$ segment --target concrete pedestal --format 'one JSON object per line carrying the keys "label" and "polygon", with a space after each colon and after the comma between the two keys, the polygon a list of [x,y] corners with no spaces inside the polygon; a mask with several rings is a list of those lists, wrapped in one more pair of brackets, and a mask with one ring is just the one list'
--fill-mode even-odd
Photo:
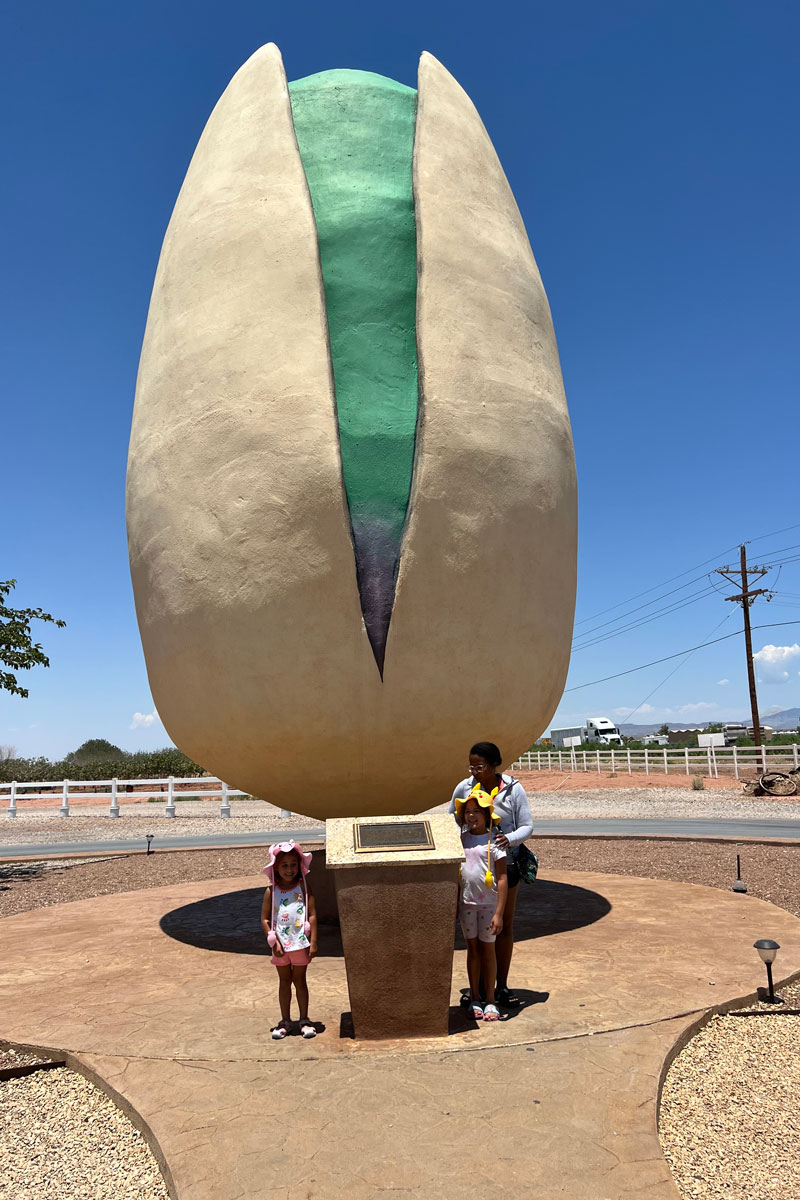
{"label": "concrete pedestal", "polygon": [[[449,813],[423,817],[338,819],[327,822],[327,868],[333,871],[354,1033],[358,1040],[443,1036],[447,1035],[453,958],[453,937],[457,906],[459,865],[464,859],[457,827]],[[398,823],[428,820],[435,845],[433,849],[356,852],[354,832],[356,825]]]}

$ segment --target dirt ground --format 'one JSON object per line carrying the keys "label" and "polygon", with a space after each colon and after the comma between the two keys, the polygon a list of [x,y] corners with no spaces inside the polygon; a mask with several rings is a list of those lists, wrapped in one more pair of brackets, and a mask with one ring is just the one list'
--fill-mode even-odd
{"label": "dirt ground", "polygon": [[[713,841],[575,838],[536,838],[528,843],[538,853],[543,877],[551,870],[586,870],[709,885],[729,890],[736,877],[736,853],[741,854],[742,876],[750,895],[769,901],[800,917],[800,844],[722,843]],[[190,881],[198,881],[261,873],[265,855],[264,847],[159,852],[150,855],[140,852],[106,859],[0,863],[0,917],[69,901]]]}
{"label": "dirt ground", "polygon": [[[633,772],[630,776],[626,770],[621,770],[612,775],[606,770],[599,774],[594,770],[572,772],[564,771],[535,771],[514,772],[515,776],[523,785],[529,794],[539,791],[568,791],[604,788],[684,788],[691,789],[693,776],[670,771],[669,775],[659,774],[647,775],[643,772]],[[703,776],[704,790],[716,790],[736,788],[740,786],[732,775],[722,775],[718,778]]]}

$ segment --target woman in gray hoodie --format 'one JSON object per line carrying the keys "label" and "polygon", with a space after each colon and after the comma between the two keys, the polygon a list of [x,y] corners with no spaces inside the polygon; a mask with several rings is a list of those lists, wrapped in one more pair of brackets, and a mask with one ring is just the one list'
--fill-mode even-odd
{"label": "woman in gray hoodie", "polygon": [[498,792],[493,801],[494,812],[500,817],[499,832],[496,840],[499,847],[507,851],[508,860],[508,896],[505,907],[503,929],[496,939],[497,975],[496,1002],[505,1007],[516,1007],[520,1000],[508,990],[508,977],[513,951],[513,929],[519,874],[514,861],[520,844],[532,835],[533,825],[528,798],[523,786],[510,775],[501,773],[502,758],[498,747],[492,742],[478,742],[472,746],[469,755],[469,775],[456,786],[451,800],[450,811],[455,814],[455,799],[465,799],[478,783],[488,794],[498,787]]}

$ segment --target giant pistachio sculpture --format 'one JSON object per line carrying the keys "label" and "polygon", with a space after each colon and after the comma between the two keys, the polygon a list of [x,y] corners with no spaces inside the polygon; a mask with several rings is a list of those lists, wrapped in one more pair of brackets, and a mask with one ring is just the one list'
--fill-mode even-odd
{"label": "giant pistachio sculpture", "polygon": [[494,739],[510,761],[542,731],[558,703],[568,664],[575,585],[575,474],[570,429],[549,307],[517,206],[489,138],[468,96],[434,57],[422,54],[417,91],[363,72],[332,71],[287,85],[279,51],[268,44],[241,67],[216,106],[198,144],[165,237],[152,297],[139,371],[128,468],[128,528],[134,593],[152,692],[167,731],[184,751],[235,786],[315,817],[413,812],[448,798],[473,739]]}

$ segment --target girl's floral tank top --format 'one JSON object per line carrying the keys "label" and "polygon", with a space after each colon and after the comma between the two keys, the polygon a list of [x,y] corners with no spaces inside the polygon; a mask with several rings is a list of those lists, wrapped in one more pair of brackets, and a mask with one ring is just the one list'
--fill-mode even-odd
{"label": "girl's floral tank top", "polygon": [[276,886],[274,896],[275,930],[284,951],[307,949],[310,943],[305,931],[305,924],[307,920],[305,897],[302,888],[299,884],[289,889],[285,890]]}

